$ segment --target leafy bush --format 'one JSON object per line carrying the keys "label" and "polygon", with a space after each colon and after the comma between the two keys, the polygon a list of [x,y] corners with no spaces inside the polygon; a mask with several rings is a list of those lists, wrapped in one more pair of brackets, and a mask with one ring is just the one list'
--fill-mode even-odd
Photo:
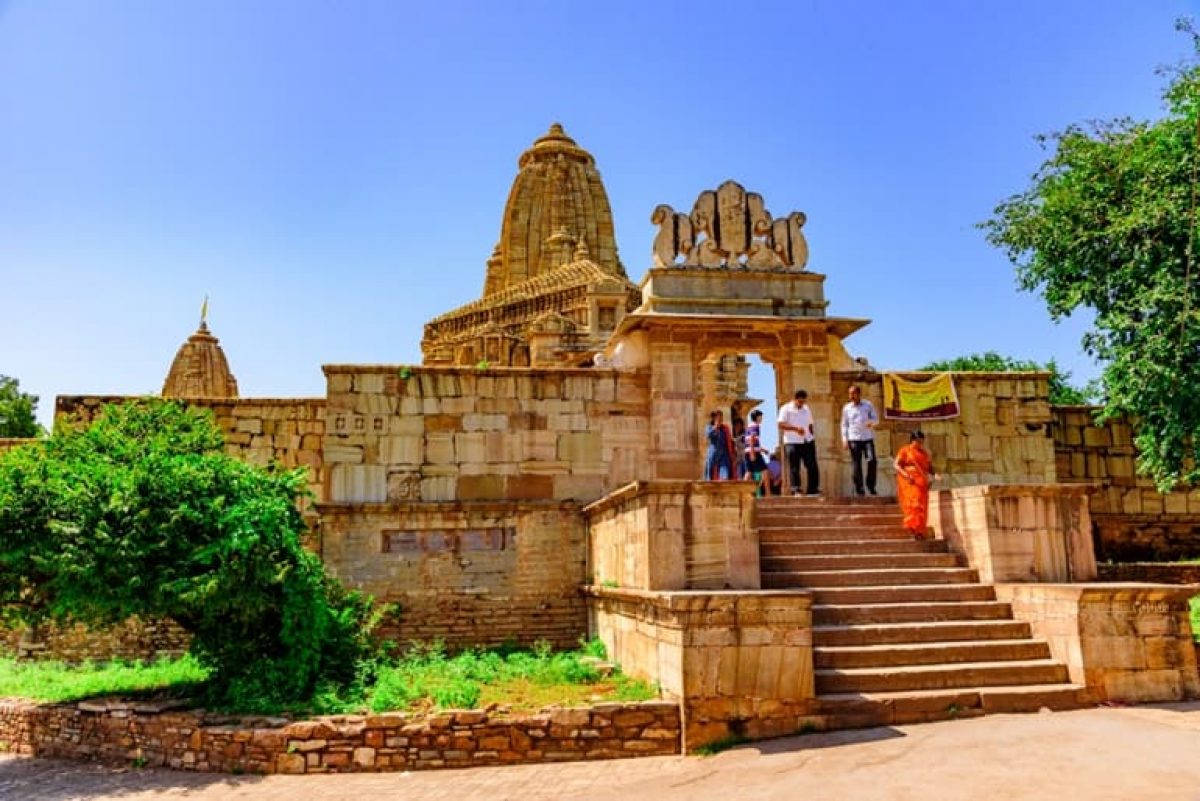
{"label": "leafy bush", "polygon": [[319,559],[300,546],[307,528],[297,505],[308,491],[304,471],[279,471],[251,466],[224,454],[222,436],[208,412],[153,398],[106,407],[90,426],[63,425],[41,444],[0,454],[0,575],[0,615],[9,622],[33,624],[46,620],[108,625],[131,616],[172,618],[193,634],[192,653],[211,673],[209,702],[251,710],[310,699],[319,687],[347,687],[357,682],[363,660],[371,655],[372,604],[368,598],[345,590],[325,573]]}

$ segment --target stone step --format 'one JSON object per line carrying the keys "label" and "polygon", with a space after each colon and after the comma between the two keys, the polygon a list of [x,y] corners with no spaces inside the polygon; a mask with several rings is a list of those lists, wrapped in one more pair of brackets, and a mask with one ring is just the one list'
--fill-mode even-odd
{"label": "stone step", "polygon": [[[788,571],[802,588],[868,586],[873,587],[942,584],[978,584],[978,574],[974,569],[960,567],[941,568],[875,569],[819,571]],[[763,569],[772,573],[774,557],[762,557]]]}
{"label": "stone step", "polygon": [[756,499],[756,506],[760,509],[770,509],[799,507],[810,508],[830,508],[854,510],[869,510],[873,507],[886,507],[897,508],[898,502],[896,496],[858,496],[850,498],[827,498],[819,496],[773,496]]}
{"label": "stone step", "polygon": [[764,542],[760,540],[760,558],[812,555],[857,555],[895,553],[947,553],[947,546],[944,540],[915,540],[907,538],[904,539],[848,540],[817,540],[797,542]]}
{"label": "stone step", "polygon": [[878,526],[872,527],[835,525],[831,526],[764,526],[760,524],[756,526],[760,542],[774,543],[779,542],[811,541],[882,540],[900,540],[913,541],[912,535],[899,526]]}
{"label": "stone step", "polygon": [[949,665],[923,665],[814,670],[816,693],[860,693],[1000,686],[1011,686],[1067,683],[1068,673],[1065,666],[1048,659],[963,663]]}
{"label": "stone step", "polygon": [[899,513],[891,513],[885,512],[869,514],[834,512],[824,512],[820,514],[812,514],[805,512],[799,512],[795,514],[755,511],[754,520],[756,525],[773,527],[834,526],[857,527],[882,526],[902,526],[903,518]]}
{"label": "stone step", "polygon": [[885,586],[850,586],[800,587],[811,592],[814,604],[848,605],[859,604],[903,604],[917,602],[975,602],[996,600],[995,592],[992,585],[970,584],[920,584]]}
{"label": "stone step", "polygon": [[850,554],[835,554],[780,556],[772,557],[772,570],[763,570],[764,576],[769,572],[775,573],[782,572],[798,573],[820,571],[879,569],[960,568],[959,556],[952,553],[922,553]]}
{"label": "stone step", "polygon": [[986,620],[1010,620],[1012,616],[1010,604],[998,601],[978,601],[974,602],[945,602],[865,604],[836,605],[830,604],[813,604],[812,611],[814,626],[951,621]]}
{"label": "stone step", "polygon": [[1044,708],[1059,710],[1080,708],[1091,702],[1085,687],[1067,682],[1039,685],[1000,686],[916,691],[828,694],[818,696],[819,711],[827,717],[829,729],[862,728],[975,717],[985,713],[1035,712]]}
{"label": "stone step", "polygon": [[815,626],[812,631],[814,647],[839,646],[863,646],[870,645],[964,641],[975,641],[995,639],[1023,639],[1031,637],[1031,627],[1027,622],[1011,620],[990,620],[978,619],[967,621],[947,621],[884,623],[869,623]]}
{"label": "stone step", "polygon": [[827,668],[840,669],[910,665],[925,665],[973,662],[996,662],[1016,660],[1045,660],[1050,658],[1049,646],[1045,641],[1028,639],[989,640],[848,646],[813,646],[814,666],[819,669]]}

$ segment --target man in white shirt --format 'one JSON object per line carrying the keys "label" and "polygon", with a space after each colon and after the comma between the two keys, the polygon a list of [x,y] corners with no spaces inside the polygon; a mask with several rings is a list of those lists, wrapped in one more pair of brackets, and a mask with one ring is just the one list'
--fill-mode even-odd
{"label": "man in white shirt", "polygon": [[806,390],[800,389],[795,392],[793,401],[780,407],[778,415],[778,423],[783,433],[783,440],[793,494],[800,494],[800,465],[803,461],[807,478],[806,495],[815,495],[819,493],[819,471],[817,463],[815,437],[811,410],[807,405],[807,395]]}
{"label": "man in white shirt", "polygon": [[849,387],[849,401],[843,408],[841,418],[841,432],[843,448],[849,450],[852,464],[853,480],[856,495],[860,496],[864,495],[864,480],[862,463],[865,458],[867,466],[865,484],[866,490],[872,495],[876,495],[877,459],[874,439],[878,418],[872,403],[861,398],[861,390],[856,384]]}

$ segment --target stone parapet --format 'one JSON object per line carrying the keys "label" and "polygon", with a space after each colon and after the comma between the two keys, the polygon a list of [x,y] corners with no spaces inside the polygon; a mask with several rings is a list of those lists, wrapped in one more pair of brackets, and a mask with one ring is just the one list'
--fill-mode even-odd
{"label": "stone parapet", "polygon": [[586,632],[586,608],[578,587],[585,582],[584,524],[576,503],[548,501],[481,501],[436,503],[328,504],[317,506],[321,519],[321,556],[328,571],[347,585],[401,606],[398,621],[383,633],[400,641],[440,639],[453,648],[546,640],[558,647],[573,647]]}
{"label": "stone parapet", "polygon": [[684,749],[689,750],[730,737],[763,738],[787,735],[806,728],[822,726],[825,719],[813,716],[816,708],[813,671],[811,595],[794,591],[720,592],[654,592],[594,587],[588,588],[594,633],[604,642],[611,657],[630,675],[658,682],[664,692],[680,700],[683,709]]}
{"label": "stone parapet", "polygon": [[1200,593],[1200,586],[1114,584],[996,584],[997,598],[1011,604],[1016,618],[1030,623],[1035,636],[1048,641],[1054,659],[1067,665],[1073,682],[1084,685],[1097,701],[1156,702],[1200,697],[1200,681],[1188,610],[1188,597]]}
{"label": "stone parapet", "polygon": [[1096,577],[1096,565],[1091,536],[1091,525],[1088,508],[1088,486],[1051,484],[1010,485],[964,487],[930,492],[929,523],[940,538],[946,539],[952,550],[965,556],[969,565],[977,570],[982,583],[1029,581],[1036,582],[1089,581]]}
{"label": "stone parapet", "polygon": [[757,530],[753,525],[754,488],[752,482],[661,481],[631,483],[585,508],[591,582],[597,585],[649,590],[718,589],[759,589],[761,578]]}
{"label": "stone parapet", "polygon": [[273,718],[243,721],[213,716],[200,711],[171,711],[154,704],[99,701],[46,705],[12,700],[0,701],[0,750],[47,758],[96,759],[112,763],[196,771],[271,774],[379,772],[678,754],[680,750],[680,715],[677,703],[657,701],[626,704],[603,704],[581,709],[546,709],[533,715],[509,716],[483,711],[447,711],[426,718],[400,714],[330,717],[294,722]]}

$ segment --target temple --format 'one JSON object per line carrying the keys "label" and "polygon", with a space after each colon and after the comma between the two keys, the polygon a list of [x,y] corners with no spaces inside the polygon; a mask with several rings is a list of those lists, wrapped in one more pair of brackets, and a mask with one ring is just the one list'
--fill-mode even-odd
{"label": "temple", "polygon": [[[955,373],[960,415],[921,425],[947,486],[931,499],[932,542],[912,542],[899,528],[890,458],[914,424],[885,419],[877,430],[881,499],[853,499],[849,460],[836,435],[839,410],[852,383],[882,410],[882,375],[845,345],[869,320],[830,315],[818,247],[810,254],[803,211],[769,212],[765,198],[732,180],[700,191],[687,212],[663,203],[649,212],[655,234],[645,277],[634,285],[618,257],[611,210],[594,158],[555,124],[521,156],[479,299],[425,324],[421,365],[323,365],[327,389],[321,398],[240,399],[229,365],[204,321],[178,352],[162,393],[213,409],[230,451],[252,462],[306,468],[315,497],[313,546],[334,576],[404,610],[391,634],[401,641],[440,639],[455,647],[544,640],[566,648],[588,634],[599,636],[627,671],[657,681],[682,707],[685,748],[731,736],[763,737],[814,728],[899,723],[989,712],[1065,708],[1104,700],[1175,700],[1200,693],[1186,601],[1194,587],[1105,582],[1103,560],[1200,554],[1200,492],[1159,492],[1137,475],[1130,426],[1094,424],[1087,408],[1051,406],[1046,373]],[[747,395],[747,358],[755,355],[773,371],[776,400],[806,387],[816,420],[823,497],[756,499],[750,481],[700,482],[707,411],[724,407],[743,417],[761,401]],[[110,396],[59,397],[57,414],[90,417]]]}

